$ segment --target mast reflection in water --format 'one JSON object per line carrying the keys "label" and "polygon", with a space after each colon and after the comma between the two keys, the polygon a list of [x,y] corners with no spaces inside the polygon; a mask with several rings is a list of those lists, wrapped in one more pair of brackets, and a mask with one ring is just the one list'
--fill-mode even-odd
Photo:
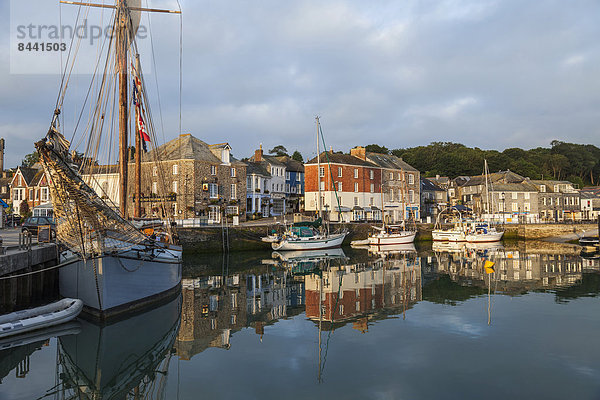
{"label": "mast reflection in water", "polygon": [[[530,397],[561,398],[568,397],[589,398],[600,390],[598,361],[600,350],[592,344],[600,324],[595,316],[600,290],[599,259],[584,259],[573,252],[519,245],[505,246],[435,244],[432,249],[418,252],[413,247],[322,252],[233,255],[235,262],[199,256],[187,259],[181,296],[158,308],[106,326],[81,320],[59,332],[50,332],[15,343],[0,343],[0,372],[2,379],[0,398],[14,399],[43,397],[100,399],[227,398],[319,398],[328,397],[373,398],[384,392],[392,398],[478,397],[491,383],[497,389],[486,397],[505,398],[517,391]],[[492,272],[487,274],[482,264],[486,259],[495,263]],[[432,379],[437,385],[425,384]]]}

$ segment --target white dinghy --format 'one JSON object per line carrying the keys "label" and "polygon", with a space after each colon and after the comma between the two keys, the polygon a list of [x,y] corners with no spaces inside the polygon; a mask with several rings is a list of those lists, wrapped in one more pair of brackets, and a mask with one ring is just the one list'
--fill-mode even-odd
{"label": "white dinghy", "polygon": [[19,311],[0,316],[0,338],[15,335],[64,323],[72,320],[82,311],[83,305],[83,300],[66,298],[57,302],[47,305],[26,310]]}

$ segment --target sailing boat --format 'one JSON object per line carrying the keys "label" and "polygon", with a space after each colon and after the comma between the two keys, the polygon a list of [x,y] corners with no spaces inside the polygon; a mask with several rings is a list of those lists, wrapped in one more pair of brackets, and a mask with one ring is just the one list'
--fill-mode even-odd
{"label": "sailing boat", "polygon": [[[129,157],[128,138],[129,118],[134,116],[137,127],[136,138],[136,183],[140,182],[141,142],[151,135],[155,137],[138,56],[133,54],[137,47],[135,35],[139,18],[138,11],[168,11],[142,8],[134,1],[118,0],[115,5],[82,3],[67,1],[62,3],[114,9],[113,33],[101,47],[107,51],[98,60],[98,66],[104,66],[104,73],[93,75],[90,87],[98,87],[97,101],[89,105],[91,122],[85,129],[82,140],[86,145],[83,157],[78,155],[61,131],[59,117],[72,68],[65,68],[58,99],[47,136],[35,144],[41,163],[50,182],[50,192],[57,222],[57,240],[61,249],[59,260],[63,265],[59,275],[61,296],[81,299],[87,312],[99,318],[106,318],[122,312],[127,312],[173,295],[180,289],[182,249],[175,244],[172,232],[159,240],[143,235],[128,219],[127,209],[128,195],[128,169]],[[119,195],[119,211],[115,210],[115,205],[99,196],[82,177],[82,172],[96,167],[100,149],[110,149],[110,137],[113,130],[118,131]],[[113,118],[114,124],[105,115],[111,115],[114,104],[118,104],[118,118]],[[136,105],[135,113],[129,113],[128,106],[131,102]],[[73,63],[78,47],[73,43],[73,59],[66,64]],[[130,67],[133,78],[132,91],[128,82]],[[140,198],[139,185],[136,185],[136,204]],[[155,160],[158,169],[162,171],[160,160]],[[106,105],[113,99],[113,105]]]}
{"label": "sailing boat", "polygon": [[[455,207],[451,207],[438,214],[435,226],[432,232],[432,237],[434,241],[465,242],[473,243],[496,242],[501,240],[504,232],[498,230],[487,221],[483,220],[471,220],[467,221],[463,220],[462,213]],[[441,229],[440,217],[448,210],[454,211],[458,213],[458,220],[451,229]],[[493,202],[490,202],[490,197],[488,183],[488,172],[487,161],[484,161],[484,168],[486,201],[488,206],[488,210],[491,210],[490,206],[493,206]]]}
{"label": "sailing boat", "polygon": [[300,222],[292,224],[282,235],[273,235],[261,238],[263,241],[271,243],[272,249],[276,251],[317,250],[334,248],[342,245],[343,241],[347,234],[346,230],[340,233],[331,234],[322,227],[322,209],[320,165],[321,161],[320,148],[319,140],[322,135],[319,118],[320,117],[316,117],[317,127],[317,165],[318,209],[319,217],[316,221],[310,222]]}
{"label": "sailing boat", "polygon": [[[416,230],[406,230],[406,222],[404,219],[404,212],[402,212],[403,220],[400,225],[386,225],[384,215],[385,211],[383,191],[383,169],[381,169],[381,189],[382,215],[382,228],[374,226],[372,228],[377,231],[369,235],[368,240],[368,244],[372,246],[389,245],[397,245],[413,243],[417,233]],[[406,199],[405,192],[403,198]]]}
{"label": "sailing boat", "polygon": [[[499,231],[487,221],[475,221],[470,229],[466,233],[466,241],[470,243],[474,243],[495,242],[500,241],[503,235],[504,231]],[[489,173],[488,169],[487,160],[484,160],[485,189],[486,197],[487,211],[493,213],[493,201],[490,201],[490,193],[488,183],[488,177]]]}

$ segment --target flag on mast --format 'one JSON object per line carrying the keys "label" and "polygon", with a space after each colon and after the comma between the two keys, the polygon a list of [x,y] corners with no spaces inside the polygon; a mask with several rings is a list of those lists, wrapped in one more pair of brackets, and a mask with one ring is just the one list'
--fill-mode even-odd
{"label": "flag on mast", "polygon": [[139,134],[141,138],[143,148],[146,153],[147,151],[147,147],[146,142],[150,142],[151,140],[146,130],[146,126],[142,116],[141,93],[142,86],[141,81],[138,76],[135,68],[132,64],[133,74],[133,102],[136,108],[137,121],[136,122]]}

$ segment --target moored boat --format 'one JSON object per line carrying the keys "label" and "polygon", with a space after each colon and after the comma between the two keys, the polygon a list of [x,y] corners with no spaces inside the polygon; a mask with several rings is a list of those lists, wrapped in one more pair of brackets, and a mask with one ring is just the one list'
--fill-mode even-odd
{"label": "moored boat", "polygon": [[8,314],[0,316],[0,338],[16,335],[65,323],[70,321],[77,317],[82,310],[83,306],[83,300],[67,298],[47,305],[26,310],[18,311]]}
{"label": "moored boat", "polygon": [[413,243],[417,233],[416,231],[404,230],[404,227],[400,225],[389,225],[382,228],[376,227],[372,227],[378,232],[368,236],[368,245],[393,245]]}
{"label": "moored boat", "polygon": [[[97,69],[92,76],[90,87],[96,87],[97,97],[95,101],[83,100],[81,113],[88,111],[90,120],[85,128],[76,124],[68,142],[60,122],[67,85],[72,69],[65,68],[53,117],[47,135],[35,144],[40,160],[50,184],[49,188],[57,224],[57,241],[63,250],[58,258],[62,266],[59,273],[60,295],[81,299],[86,312],[103,319],[156,302],[180,289],[182,248],[176,244],[176,236],[169,219],[165,225],[165,232],[156,233],[155,228],[164,225],[157,217],[169,218],[166,202],[169,197],[165,174],[153,121],[150,114],[150,103],[144,80],[136,39],[140,11],[168,11],[155,9],[141,8],[139,0],[117,0],[114,5],[83,3],[79,6],[114,8],[111,41],[98,50]],[[153,148],[144,156],[158,182],[153,183],[153,198],[160,207],[148,208],[146,220],[142,218],[142,159],[148,145]],[[103,169],[99,164],[103,160],[118,160],[118,199],[109,197],[106,189],[96,181],[95,171]],[[135,165],[132,183],[128,171],[130,162]],[[76,50],[65,64],[75,64]],[[134,148],[128,144],[130,135],[136,138]],[[133,213],[128,208],[133,199]],[[104,116],[115,114],[109,121]],[[129,132],[129,126],[134,126],[134,132]]]}

